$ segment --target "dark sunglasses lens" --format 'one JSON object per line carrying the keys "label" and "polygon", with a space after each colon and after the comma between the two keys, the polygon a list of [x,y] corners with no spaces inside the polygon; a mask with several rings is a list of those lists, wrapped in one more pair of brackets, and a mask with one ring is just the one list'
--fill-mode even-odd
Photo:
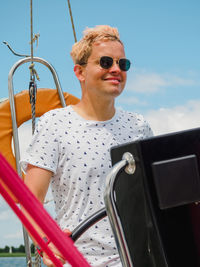
{"label": "dark sunglasses lens", "polygon": [[123,58],[124,59],[120,59],[119,62],[119,66],[122,71],[128,71],[130,67],[131,63],[130,60]]}
{"label": "dark sunglasses lens", "polygon": [[100,66],[105,69],[109,69],[112,65],[113,63],[113,59],[110,57],[104,56],[100,58]]}

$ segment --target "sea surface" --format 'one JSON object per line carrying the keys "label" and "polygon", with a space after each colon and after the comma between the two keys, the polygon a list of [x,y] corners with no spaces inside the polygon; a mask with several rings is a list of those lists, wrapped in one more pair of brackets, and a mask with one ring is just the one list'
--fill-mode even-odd
{"label": "sea surface", "polygon": [[[24,257],[0,257],[0,267],[27,267],[26,264],[26,258]],[[42,262],[42,267],[46,266],[43,263]]]}

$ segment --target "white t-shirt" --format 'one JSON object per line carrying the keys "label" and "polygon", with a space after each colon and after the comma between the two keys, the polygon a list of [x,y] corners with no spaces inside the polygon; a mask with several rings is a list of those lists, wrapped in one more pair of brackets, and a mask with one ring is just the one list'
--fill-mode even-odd
{"label": "white t-shirt", "polygon": [[[55,205],[56,220],[62,229],[68,229],[72,231],[74,228],[91,215],[105,206],[103,197],[105,185],[105,179],[111,168],[110,148],[117,145],[152,136],[152,132],[148,124],[141,115],[136,114],[117,109],[113,118],[107,121],[98,121],[86,120],[80,116],[73,110],[72,105],[68,107],[52,110],[43,115],[39,120],[31,143],[24,157],[21,162],[22,168],[26,170],[27,163],[52,171],[51,187]],[[107,216],[88,230],[74,243],[92,266],[121,266],[121,264],[111,228]]]}

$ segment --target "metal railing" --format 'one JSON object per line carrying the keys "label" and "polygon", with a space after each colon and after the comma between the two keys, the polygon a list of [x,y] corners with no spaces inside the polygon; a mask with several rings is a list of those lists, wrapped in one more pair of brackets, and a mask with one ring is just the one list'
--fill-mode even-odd
{"label": "metal railing", "polygon": [[107,213],[111,226],[115,238],[116,244],[118,249],[122,264],[125,267],[133,267],[132,261],[129,252],[124,233],[119,216],[117,210],[115,202],[115,195],[114,188],[118,173],[123,169],[125,168],[125,172],[129,174],[133,174],[135,171],[136,166],[134,158],[132,154],[128,152],[126,152],[123,156],[121,161],[115,164],[106,179],[106,186],[104,195],[104,199]]}
{"label": "metal railing", "polygon": [[[13,139],[15,156],[17,172],[20,177],[22,177],[22,173],[19,162],[20,161],[20,157],[19,140],[17,123],[16,116],[15,102],[14,97],[13,80],[13,76],[18,67],[28,62],[37,62],[42,64],[46,66],[50,71],[52,73],[56,88],[58,92],[60,98],[61,104],[64,108],[66,105],[65,100],[61,86],[59,81],[58,76],[54,68],[50,63],[43,59],[38,57],[27,57],[18,61],[14,64],[10,70],[8,77],[8,87],[9,97],[11,112],[12,123],[13,133]],[[32,261],[28,234],[25,228],[23,226],[23,233],[26,256],[27,267],[32,267],[33,265]]]}

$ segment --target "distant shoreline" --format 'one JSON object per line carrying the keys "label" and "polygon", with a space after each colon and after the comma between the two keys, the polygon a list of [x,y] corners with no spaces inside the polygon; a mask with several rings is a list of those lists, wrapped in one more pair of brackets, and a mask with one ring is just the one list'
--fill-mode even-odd
{"label": "distant shoreline", "polygon": [[[0,253],[0,257],[26,257],[26,254],[24,253]],[[34,256],[33,254],[32,256]]]}

